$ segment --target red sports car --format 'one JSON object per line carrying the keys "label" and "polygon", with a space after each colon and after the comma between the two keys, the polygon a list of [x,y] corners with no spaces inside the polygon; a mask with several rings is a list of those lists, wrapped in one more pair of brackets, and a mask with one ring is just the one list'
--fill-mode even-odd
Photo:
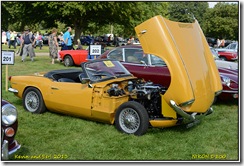
{"label": "red sports car", "polygon": [[229,51],[218,51],[219,58],[226,61],[234,61],[238,59],[237,52]]}
{"label": "red sports car", "polygon": [[[149,54],[144,54],[141,45],[127,45],[125,46],[118,47],[112,50],[108,50],[99,57],[97,57],[101,59],[106,58],[115,60],[119,60],[133,75],[139,78],[143,78],[147,81],[151,81],[154,83],[163,85],[165,87],[169,87],[171,80],[170,73],[165,62],[157,56]],[[218,97],[221,99],[225,99],[238,98],[238,71],[229,69],[222,68],[218,68],[220,75],[222,81],[223,89],[222,93]]]}
{"label": "red sports car", "polygon": [[71,66],[75,65],[80,66],[80,65],[82,62],[86,62],[88,59],[88,50],[83,50],[84,49],[80,50],[63,50],[59,52],[60,58],[59,56],[60,61],[63,61],[64,65],[67,66]]}

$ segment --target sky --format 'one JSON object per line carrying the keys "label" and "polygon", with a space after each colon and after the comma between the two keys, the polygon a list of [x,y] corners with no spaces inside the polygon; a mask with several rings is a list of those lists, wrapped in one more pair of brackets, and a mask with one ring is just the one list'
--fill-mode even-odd
{"label": "sky", "polygon": [[219,2],[207,2],[209,3],[209,7],[211,8],[215,7],[213,6]]}
{"label": "sky", "polygon": [[219,2],[223,2],[232,3],[236,3],[238,2],[234,2],[228,1],[230,2],[226,1],[218,1],[216,2],[208,2],[210,8],[212,8]]}

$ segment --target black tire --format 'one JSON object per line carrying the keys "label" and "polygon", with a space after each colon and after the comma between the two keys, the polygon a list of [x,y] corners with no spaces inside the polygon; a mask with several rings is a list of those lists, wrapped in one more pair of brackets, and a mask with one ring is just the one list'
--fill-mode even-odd
{"label": "black tire", "polygon": [[22,103],[24,108],[28,111],[32,113],[35,113],[40,114],[45,112],[46,111],[46,107],[41,93],[38,89],[31,87],[29,88],[24,91]]}
{"label": "black tire", "polygon": [[125,103],[124,103],[120,106],[116,112],[115,119],[115,125],[118,130],[124,133],[137,135],[139,136],[145,134],[149,126],[149,117],[147,112],[145,108],[140,104],[134,101],[130,101]]}
{"label": "black tire", "polygon": [[64,62],[64,66],[69,67],[69,66],[73,66],[74,63],[72,57],[68,55],[66,57],[65,55]]}

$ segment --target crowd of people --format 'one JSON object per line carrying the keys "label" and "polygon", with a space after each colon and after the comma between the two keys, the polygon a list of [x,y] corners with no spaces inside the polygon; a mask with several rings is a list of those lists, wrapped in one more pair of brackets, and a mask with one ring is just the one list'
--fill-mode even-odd
{"label": "crowd of people", "polygon": [[[40,32],[32,33],[32,31],[26,25],[23,32],[24,33],[18,33],[18,34],[14,31],[8,30],[7,32],[3,31],[2,34],[2,43],[8,46],[10,50],[12,45],[16,50],[16,46],[19,45],[20,47],[17,52],[21,57],[21,61],[24,62],[27,56],[30,56],[31,61],[34,61],[35,53],[34,48],[40,47],[38,48],[42,49],[44,42],[43,43],[44,38],[42,34]],[[66,32],[63,35],[62,31],[58,37],[57,34],[57,29],[55,28],[52,29],[52,32],[48,37],[49,54],[52,60],[51,63],[54,64],[54,60],[58,58],[58,52],[59,48],[58,39],[62,42],[62,46],[61,50],[69,49],[73,49],[71,37],[70,31],[71,33],[71,27],[68,27]]]}
{"label": "crowd of people", "polygon": [[[32,62],[33,60],[34,62],[35,53],[34,48],[38,48],[42,49],[44,42],[44,36],[39,32],[32,33],[32,31],[26,25],[23,32],[24,33],[18,33],[14,31],[9,30],[6,32],[2,31],[2,43],[8,46],[9,49],[13,46],[15,50],[17,45],[21,46],[20,47],[17,52],[21,57],[22,55],[21,61],[24,62],[25,61],[27,56],[29,56]],[[63,34],[62,31],[58,36],[57,33],[57,29],[53,27],[51,34],[48,35],[48,41],[47,41],[49,48],[49,54],[51,59],[51,63],[54,64],[56,58],[57,59],[58,58],[59,50],[59,45],[61,48],[61,50],[70,50],[74,49],[73,44],[73,40],[71,34],[72,28],[68,26],[66,30]],[[108,39],[107,44],[112,44],[117,47],[118,46],[120,46],[121,39],[118,35],[114,35],[113,39],[111,35],[107,37]],[[132,44],[136,41],[132,35],[125,44]],[[77,48],[75,49],[82,49],[82,47],[80,39],[78,39],[77,42]]]}

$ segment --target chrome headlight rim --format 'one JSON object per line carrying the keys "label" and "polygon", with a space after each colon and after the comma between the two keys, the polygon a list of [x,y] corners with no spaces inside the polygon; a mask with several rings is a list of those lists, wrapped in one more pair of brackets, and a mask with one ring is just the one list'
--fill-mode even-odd
{"label": "chrome headlight rim", "polygon": [[229,87],[231,83],[231,79],[229,77],[221,75],[223,76],[221,76],[223,82],[225,82],[223,83]]}
{"label": "chrome headlight rim", "polygon": [[15,123],[17,119],[17,112],[16,107],[11,104],[7,103],[9,104],[4,104],[6,105],[2,106],[2,124],[6,125],[7,126],[11,125]]}

